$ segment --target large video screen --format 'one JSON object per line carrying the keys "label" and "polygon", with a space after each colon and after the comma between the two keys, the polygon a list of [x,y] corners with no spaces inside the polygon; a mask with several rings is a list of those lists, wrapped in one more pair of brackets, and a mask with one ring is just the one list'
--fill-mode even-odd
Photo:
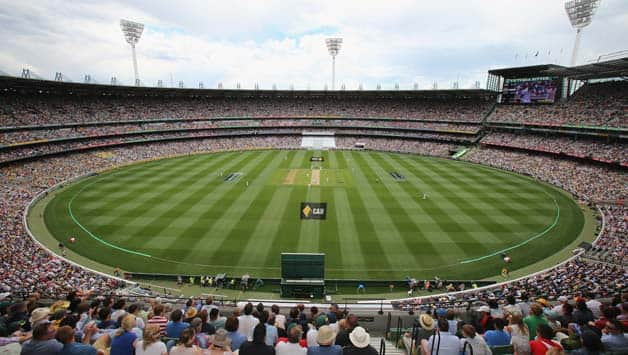
{"label": "large video screen", "polygon": [[502,103],[524,104],[547,103],[552,103],[555,101],[557,93],[558,82],[557,78],[536,78],[532,79],[507,79],[504,84],[502,95]]}

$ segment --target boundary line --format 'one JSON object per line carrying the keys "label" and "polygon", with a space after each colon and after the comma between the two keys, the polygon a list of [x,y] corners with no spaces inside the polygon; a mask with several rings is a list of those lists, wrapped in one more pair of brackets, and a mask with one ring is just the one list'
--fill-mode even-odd
{"label": "boundary line", "polygon": [[[55,185],[41,193],[32,200],[25,211],[24,218],[24,224],[31,238],[36,241],[41,246],[43,246],[29,231],[26,221],[26,216],[31,205],[50,192],[64,186],[69,183],[104,173],[112,173],[106,177],[122,172],[122,168],[151,162],[196,155],[233,152],[233,150],[219,150],[215,151],[199,152],[192,154],[171,155],[164,157],[150,159],[146,159],[120,165],[75,177]],[[193,263],[171,260],[120,247],[103,240],[83,226],[74,216],[71,210],[71,204],[76,197],[86,188],[98,181],[94,181],[81,188],[68,204],[68,208],[71,217],[76,224],[93,238],[103,244],[110,247],[121,251],[170,263],[195,266],[218,268],[269,270],[276,270],[280,268],[276,267],[250,266],[235,266]],[[411,269],[404,269],[404,271],[423,271],[452,266],[479,261],[498,254],[504,251],[511,250],[524,245],[538,238],[551,230],[558,222],[560,211],[556,201],[547,191],[542,191],[552,198],[557,208],[557,215],[553,224],[540,233],[516,245],[482,257],[461,261],[457,263],[429,268]],[[556,186],[526,175],[485,165],[456,160],[456,162],[466,163],[473,166],[477,166],[504,173],[521,177],[522,176],[541,183],[557,188]],[[93,272],[115,278],[114,276],[93,270],[61,257],[46,247],[43,247],[52,254],[64,260]],[[388,153],[434,158],[446,160],[452,160],[433,156],[400,152],[382,151]],[[362,271],[388,271],[388,269],[352,269]],[[344,269],[330,268],[329,270],[335,271]],[[355,149],[340,149],[350,151]],[[251,149],[254,150],[268,150],[266,149]]]}
{"label": "boundary line", "polygon": [[[465,260],[461,261],[460,264],[466,264],[474,262],[483,260],[523,246],[533,241],[546,234],[557,225],[560,217],[560,209],[555,199],[552,197],[554,203],[556,208],[556,216],[553,223],[548,227],[544,230],[537,234],[515,245],[483,256]],[[546,194],[548,193],[544,191]]]}

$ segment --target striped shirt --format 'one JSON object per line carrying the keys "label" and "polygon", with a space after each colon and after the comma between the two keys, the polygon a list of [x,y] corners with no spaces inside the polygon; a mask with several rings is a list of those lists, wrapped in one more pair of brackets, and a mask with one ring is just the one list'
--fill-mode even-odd
{"label": "striped shirt", "polygon": [[152,318],[148,319],[147,324],[149,325],[153,324],[158,325],[160,330],[160,334],[163,336],[165,335],[166,325],[168,323],[168,319],[166,317],[160,316],[153,316]]}

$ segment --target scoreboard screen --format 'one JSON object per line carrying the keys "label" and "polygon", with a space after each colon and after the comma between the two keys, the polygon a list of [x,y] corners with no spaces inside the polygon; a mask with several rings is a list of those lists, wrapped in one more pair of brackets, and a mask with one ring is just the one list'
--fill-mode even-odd
{"label": "scoreboard screen", "polygon": [[504,84],[502,94],[502,103],[519,104],[553,103],[556,98],[558,86],[558,79],[554,77],[549,77],[545,78],[519,79],[507,79]]}

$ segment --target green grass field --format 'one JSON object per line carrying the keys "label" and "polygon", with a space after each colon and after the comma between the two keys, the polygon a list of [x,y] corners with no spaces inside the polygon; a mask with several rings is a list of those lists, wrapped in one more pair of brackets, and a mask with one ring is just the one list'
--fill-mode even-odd
{"label": "green grass field", "polygon": [[[452,279],[480,279],[499,274],[503,265],[500,253],[506,250],[513,259],[510,270],[521,268],[552,255],[578,237],[585,223],[579,206],[564,192],[526,177],[476,165],[448,160],[392,153],[343,151],[266,150],[195,155],[136,164],[84,179],[60,191],[48,204],[43,215],[48,231],[74,251],[97,262],[136,272],[179,274],[209,274],[224,272],[234,276],[249,273],[254,276],[279,277],[280,252],[321,252],[326,254],[326,277],[347,279],[399,279],[409,275],[419,278],[436,276]],[[327,202],[327,220],[300,220],[300,202]],[[309,162],[312,155],[324,156],[324,162]],[[391,171],[403,175],[401,181],[392,177]],[[70,236],[77,236],[76,244],[67,243]],[[234,180],[225,181],[225,177],[235,173]]]}

